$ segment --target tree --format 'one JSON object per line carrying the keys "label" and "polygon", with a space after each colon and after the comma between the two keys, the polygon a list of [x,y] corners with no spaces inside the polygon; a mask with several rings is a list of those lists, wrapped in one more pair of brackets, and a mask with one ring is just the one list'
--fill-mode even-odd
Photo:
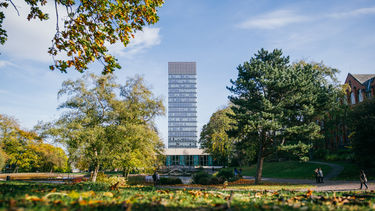
{"label": "tree", "polygon": [[228,130],[232,129],[234,123],[233,119],[229,118],[228,114],[232,114],[233,112],[229,106],[225,108],[221,109],[212,114],[208,123],[204,125],[201,133],[199,143],[200,141],[201,146],[206,152],[211,154],[215,160],[223,164],[228,165],[229,163],[230,157],[233,153],[235,141],[234,137],[229,137],[227,133]]}
{"label": "tree", "polygon": [[7,159],[7,155],[6,154],[2,149],[1,147],[0,150],[0,173],[1,171],[4,167],[6,163]]}
{"label": "tree", "polygon": [[350,123],[349,128],[352,132],[350,136],[350,139],[352,143],[353,151],[355,156],[355,160],[361,168],[370,169],[375,169],[375,162],[373,158],[375,143],[374,136],[375,138],[375,132],[374,128],[375,122],[375,99],[368,99],[363,102],[357,105],[353,106],[351,111],[349,113],[349,117]]}
{"label": "tree", "polygon": [[[144,87],[143,78],[129,79],[126,85],[122,87],[115,82],[114,76],[110,75],[99,77],[93,74],[86,75],[81,79],[74,81],[68,80],[63,82],[62,88],[59,92],[59,96],[67,96],[67,100],[58,107],[61,109],[65,109],[65,113],[56,121],[47,125],[49,129],[45,132],[51,136],[57,141],[65,145],[68,150],[70,159],[81,167],[88,167],[93,169],[93,174],[92,181],[96,181],[97,174],[100,169],[104,167],[122,168],[122,169],[138,167],[150,167],[153,160],[149,157],[155,157],[158,153],[159,145],[162,145],[156,131],[153,127],[152,120],[156,116],[164,113],[164,108],[160,99],[153,98],[151,91]],[[121,91],[120,98],[115,94]]]}
{"label": "tree", "polygon": [[[56,23],[56,33],[52,40],[52,45],[49,49],[49,54],[54,58],[54,64],[50,66],[51,70],[57,69],[66,73],[68,68],[73,67],[80,72],[86,70],[89,63],[98,60],[104,65],[103,74],[110,73],[116,69],[121,68],[116,59],[112,55],[108,53],[108,46],[120,41],[126,47],[136,31],[142,30],[143,25],[156,23],[159,19],[157,15],[157,8],[162,6],[164,0],[141,0],[133,1],[129,0],[115,1],[94,1],[82,0],[78,1],[70,0],[55,0],[55,10],[57,18]],[[43,11],[48,0],[24,0],[30,7],[30,12],[27,18],[29,20],[34,19],[45,20],[49,19],[49,15]],[[3,29],[2,23],[5,18],[4,12],[0,10],[0,44],[4,44],[7,38],[7,34],[5,29]],[[66,11],[62,28],[60,28],[59,18],[63,14],[59,14],[59,7],[63,7]],[[7,8],[10,2],[18,13],[17,7],[13,4],[12,0],[8,0],[0,3],[0,7]],[[58,55],[67,56],[67,59],[55,59]]]}
{"label": "tree", "polygon": [[32,150],[37,154],[40,160],[39,161],[39,171],[47,172],[47,171],[51,172],[56,171],[63,172],[67,170],[68,170],[68,158],[62,148],[53,146],[54,145],[43,143],[35,143],[31,145]]}
{"label": "tree", "polygon": [[64,151],[60,148],[44,143],[42,139],[33,131],[28,131],[21,129],[19,124],[14,118],[4,115],[0,115],[0,157],[0,164],[5,161],[15,171],[43,171],[62,170],[67,168],[67,158]]}
{"label": "tree", "polygon": [[238,128],[234,131],[246,140],[250,140],[256,143],[258,147],[257,154],[257,160],[256,183],[261,181],[263,163],[265,158],[275,152],[278,146],[288,144],[297,144],[300,140],[303,143],[310,143],[314,140],[321,138],[319,125],[314,121],[329,106],[332,101],[324,101],[331,98],[330,94],[334,93],[336,88],[333,84],[328,81],[327,75],[334,75],[337,70],[315,63],[308,64],[304,62],[294,64],[290,64],[289,57],[282,56],[282,51],[276,49],[272,52],[261,49],[250,61],[238,66],[238,77],[235,81],[231,80],[232,86],[227,88],[234,95],[228,96],[233,105],[232,109],[235,114],[231,117],[236,120]]}
{"label": "tree", "polygon": [[40,141],[40,140],[36,133],[20,129],[20,125],[18,123],[14,118],[4,115],[0,115],[0,145],[5,153],[7,154],[7,163],[14,168],[15,173],[19,168],[24,171],[30,171],[35,163],[38,161],[36,154],[31,150],[29,150],[28,143],[35,141]]}
{"label": "tree", "polygon": [[146,87],[142,77],[137,76],[126,81],[125,85],[120,87],[120,100],[113,104],[113,109],[115,112],[114,123],[111,127],[112,137],[117,146],[113,153],[115,158],[111,165],[124,171],[124,176],[127,176],[132,170],[152,171],[160,165],[160,156],[163,152],[164,146],[159,137],[156,129],[154,125],[155,116],[164,115],[165,109],[160,98],[154,97],[152,92]]}

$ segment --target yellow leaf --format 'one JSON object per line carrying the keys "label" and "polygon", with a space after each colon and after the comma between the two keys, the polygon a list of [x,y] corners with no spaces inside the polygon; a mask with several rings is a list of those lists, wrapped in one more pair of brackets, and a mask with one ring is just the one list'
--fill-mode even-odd
{"label": "yellow leaf", "polygon": [[105,192],[104,191],[103,196],[109,197],[113,197],[113,193],[109,192]]}

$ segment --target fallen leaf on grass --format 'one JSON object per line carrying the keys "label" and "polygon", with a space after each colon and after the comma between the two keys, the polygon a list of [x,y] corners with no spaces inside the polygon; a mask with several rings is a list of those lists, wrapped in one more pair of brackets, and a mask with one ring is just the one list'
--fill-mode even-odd
{"label": "fallen leaf on grass", "polygon": [[109,197],[113,197],[114,196],[113,193],[109,192],[105,192],[104,191],[103,196]]}
{"label": "fallen leaf on grass", "polygon": [[307,197],[311,197],[313,192],[313,191],[309,189],[306,194]]}
{"label": "fallen leaf on grass", "polygon": [[32,195],[30,196],[26,194],[25,197],[26,200],[33,201],[33,202],[38,201],[44,201],[44,199],[42,198],[37,197],[39,196],[34,196]]}

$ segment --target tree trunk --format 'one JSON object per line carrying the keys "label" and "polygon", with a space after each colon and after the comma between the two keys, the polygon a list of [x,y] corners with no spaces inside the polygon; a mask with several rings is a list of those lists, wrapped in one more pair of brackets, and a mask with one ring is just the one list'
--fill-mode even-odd
{"label": "tree trunk", "polygon": [[125,179],[127,179],[129,174],[129,169],[128,168],[124,168],[123,173],[123,177],[124,175]]}
{"label": "tree trunk", "polygon": [[95,167],[92,178],[92,182],[96,182],[97,176],[99,169],[99,165],[98,163]]}
{"label": "tree trunk", "polygon": [[259,147],[257,163],[256,176],[255,180],[255,184],[259,184],[261,182],[262,174],[263,163],[264,159],[263,152],[264,150],[263,145],[264,144],[260,143]]}

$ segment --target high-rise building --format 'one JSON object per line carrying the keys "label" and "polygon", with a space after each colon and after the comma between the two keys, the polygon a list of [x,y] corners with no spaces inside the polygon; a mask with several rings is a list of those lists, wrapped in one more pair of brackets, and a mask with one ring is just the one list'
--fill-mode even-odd
{"label": "high-rise building", "polygon": [[168,133],[168,148],[197,148],[197,94],[196,71],[196,62],[169,62],[168,65]]}

